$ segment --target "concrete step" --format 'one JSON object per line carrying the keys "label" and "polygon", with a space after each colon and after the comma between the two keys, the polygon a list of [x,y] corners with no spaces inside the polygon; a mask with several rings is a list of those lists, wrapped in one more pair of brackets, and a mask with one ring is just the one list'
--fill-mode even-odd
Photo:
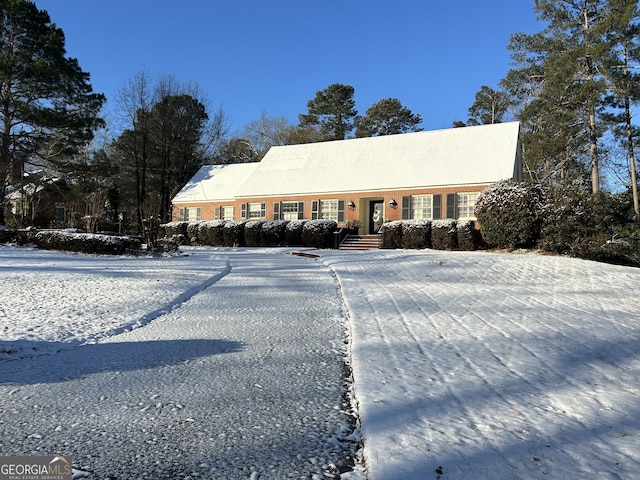
{"label": "concrete step", "polygon": [[381,235],[348,235],[344,240],[340,246],[340,250],[362,250],[377,249],[381,248],[382,239]]}

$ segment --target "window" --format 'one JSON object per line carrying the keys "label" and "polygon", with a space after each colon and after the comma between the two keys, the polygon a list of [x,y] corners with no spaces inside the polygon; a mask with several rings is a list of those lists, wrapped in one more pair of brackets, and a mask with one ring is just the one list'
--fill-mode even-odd
{"label": "window", "polygon": [[179,221],[201,221],[201,207],[187,207],[185,208],[179,208]]}
{"label": "window", "polygon": [[411,197],[411,218],[418,220],[429,220],[433,219],[433,195],[417,195]]}
{"label": "window", "polygon": [[66,216],[66,208],[63,206],[57,206],[55,209],[55,221],[58,223],[62,223],[66,222],[67,217]]}
{"label": "window", "polygon": [[345,216],[345,200],[331,200],[318,200],[312,202],[312,211],[311,220],[320,219],[332,220],[338,222],[344,222]]}
{"label": "window", "polygon": [[298,220],[299,216],[299,202],[294,202],[288,201],[290,202],[281,202],[281,219],[286,220]]}
{"label": "window", "polygon": [[480,193],[475,192],[473,193],[457,193],[457,215],[458,219],[475,219],[474,209]]}
{"label": "window", "polygon": [[266,218],[266,203],[259,203],[248,203],[242,204],[241,218],[250,220],[261,219]]}
{"label": "window", "polygon": [[321,200],[320,202],[319,219],[325,219],[329,220],[338,221],[338,200]]}
{"label": "window", "polygon": [[215,220],[234,220],[234,206],[219,206],[215,208]]}

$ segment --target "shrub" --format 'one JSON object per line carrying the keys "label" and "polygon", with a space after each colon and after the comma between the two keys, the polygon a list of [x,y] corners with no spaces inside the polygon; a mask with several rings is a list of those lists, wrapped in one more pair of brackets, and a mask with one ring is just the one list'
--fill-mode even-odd
{"label": "shrub", "polygon": [[201,222],[188,222],[186,228],[186,237],[190,245],[196,245],[199,240],[199,231]]}
{"label": "shrub", "polygon": [[319,248],[332,248],[334,245],[334,232],[337,228],[337,222],[330,220],[310,220],[305,223],[302,230],[302,240],[304,245]]}
{"label": "shrub", "polygon": [[0,243],[8,243],[14,241],[16,241],[18,230],[7,226],[0,225]]}
{"label": "shrub", "polygon": [[285,220],[276,220],[272,221],[263,222],[260,234],[260,243],[264,246],[281,246],[285,244],[285,233],[287,225],[289,222]]}
{"label": "shrub", "polygon": [[304,225],[307,222],[304,220],[295,220],[287,223],[285,230],[285,244],[289,246],[303,246],[302,233]]}
{"label": "shrub", "polygon": [[534,247],[540,239],[540,235],[547,195],[545,188],[540,185],[520,183],[510,179],[502,181],[490,186],[481,193],[476,204],[475,213],[480,224],[483,238],[490,247],[505,248]]}
{"label": "shrub", "polygon": [[181,235],[186,238],[187,236],[187,228],[188,222],[182,221],[177,222],[171,222],[161,225],[161,229],[164,229],[164,236],[169,237],[179,236]]}
{"label": "shrub", "polygon": [[244,227],[246,222],[242,221],[238,222],[232,221],[226,221],[223,227],[224,245],[228,247],[245,246],[244,233]]}
{"label": "shrub", "polygon": [[198,233],[198,239],[201,244],[215,246],[224,246],[224,234],[223,230],[226,220],[216,220],[214,221],[205,221],[201,223]]}
{"label": "shrub", "polygon": [[41,249],[69,251],[93,254],[101,254],[116,255],[136,253],[140,251],[142,243],[141,239],[137,237],[107,235],[82,233],[74,230],[44,230],[36,233],[33,238],[34,245]]}
{"label": "shrub", "polygon": [[411,221],[406,221],[402,223],[402,241],[401,239],[402,248],[409,249],[420,249],[429,248],[431,245],[431,221],[425,220],[415,220]]}
{"label": "shrub", "polygon": [[432,248],[438,250],[454,250],[457,246],[457,234],[456,221],[451,219],[447,219],[445,220],[434,220],[431,224],[431,240]]}
{"label": "shrub", "polygon": [[264,222],[262,221],[250,221],[245,223],[244,228],[244,235],[245,245],[251,247],[261,246],[261,238],[260,240],[262,226]]}
{"label": "shrub", "polygon": [[402,247],[403,221],[393,221],[391,222],[387,222],[382,224],[380,231],[382,238],[382,248],[394,249]]}
{"label": "shrub", "polygon": [[457,222],[456,228],[458,249],[466,251],[470,251],[474,250],[480,246],[479,239],[480,236],[478,231],[474,229],[474,222],[468,220]]}

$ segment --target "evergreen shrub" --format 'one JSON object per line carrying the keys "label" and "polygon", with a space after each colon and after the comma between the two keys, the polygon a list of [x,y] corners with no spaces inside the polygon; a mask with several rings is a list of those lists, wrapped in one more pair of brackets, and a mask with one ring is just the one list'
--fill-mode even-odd
{"label": "evergreen shrub", "polygon": [[215,220],[213,221],[205,221],[201,223],[198,233],[198,239],[201,244],[213,246],[224,246],[224,232],[223,230],[226,220]]}
{"label": "evergreen shrub", "polygon": [[284,246],[286,241],[285,236],[286,227],[289,222],[285,220],[274,220],[265,222],[262,225],[260,233],[260,243],[264,246]]}
{"label": "evergreen shrub", "polygon": [[480,236],[474,228],[474,222],[469,220],[465,221],[458,221],[456,226],[458,250],[471,251],[476,250],[479,246],[479,238]]}
{"label": "evergreen shrub", "polygon": [[128,254],[136,254],[140,251],[142,244],[141,239],[137,237],[82,233],[72,229],[70,230],[45,230],[37,232],[32,238],[32,242],[36,247],[47,250],[56,250],[77,252],[91,254],[117,255]]}
{"label": "evergreen shrub", "polygon": [[547,196],[546,189],[540,185],[534,184],[526,184],[511,179],[498,182],[486,188],[480,195],[476,204],[475,211],[476,216],[481,226],[482,235],[488,246],[498,248],[530,248],[536,246],[540,238]]}
{"label": "evergreen shrub", "polygon": [[414,220],[410,221],[406,221],[402,222],[402,234],[401,247],[407,249],[422,249],[431,247],[431,221],[427,220]]}
{"label": "evergreen shrub", "polygon": [[458,248],[457,235],[457,225],[455,220],[451,219],[447,219],[445,220],[433,220],[431,223],[431,247],[436,250],[452,250]]}
{"label": "evergreen shrub", "polygon": [[288,222],[285,228],[285,244],[288,246],[303,246],[302,234],[303,228],[306,222],[305,220],[295,220]]}
{"label": "evergreen shrub", "polygon": [[224,246],[230,247],[245,246],[245,242],[244,235],[245,228],[244,227],[246,222],[242,221],[237,222],[235,221],[226,221],[223,227]]}
{"label": "evergreen shrub", "polygon": [[302,230],[302,237],[303,245],[318,248],[333,248],[334,244],[334,233],[337,228],[337,222],[323,219],[324,220],[310,220],[305,223]]}
{"label": "evergreen shrub", "polygon": [[402,248],[403,225],[403,221],[395,221],[387,222],[383,223],[380,230],[380,234],[382,235],[382,248],[391,249]]}
{"label": "evergreen shrub", "polygon": [[247,221],[244,226],[244,238],[246,246],[251,247],[261,246],[261,231],[264,221]]}

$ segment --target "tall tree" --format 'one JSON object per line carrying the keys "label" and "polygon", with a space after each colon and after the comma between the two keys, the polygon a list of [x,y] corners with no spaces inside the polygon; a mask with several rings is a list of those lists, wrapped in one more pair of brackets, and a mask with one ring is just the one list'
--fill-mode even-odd
{"label": "tall tree", "polygon": [[160,216],[162,221],[170,220],[170,200],[189,179],[201,165],[212,162],[227,130],[227,124],[223,110],[217,109],[210,113],[197,85],[181,84],[172,76],[165,76],[155,81],[143,71],[130,78],[128,82],[118,93],[120,111],[125,128],[120,136],[114,141],[112,159],[121,166],[121,170],[130,174],[120,177],[118,186],[122,197],[132,199],[126,208],[135,212],[135,222],[137,231],[142,233],[144,220],[152,216]]}
{"label": "tall tree", "polygon": [[[512,37],[512,46],[515,42],[521,59],[526,61],[524,68],[531,69],[536,63],[542,75],[540,90],[533,107],[542,112],[553,110],[560,106],[568,127],[581,124],[581,136],[585,138],[593,193],[600,191],[600,174],[598,141],[604,130],[598,118],[606,85],[602,73],[610,46],[604,39],[609,20],[605,6],[607,0],[536,0],[535,7],[539,19],[548,24],[541,34],[529,35],[518,34]],[[583,153],[579,150],[571,154],[577,157]],[[557,129],[562,130],[565,126],[557,125]]]}
{"label": "tall tree", "polygon": [[76,59],[66,57],[64,32],[52,23],[47,11],[38,9],[33,2],[26,0],[3,0],[0,5],[0,223],[4,223],[4,210],[5,194],[8,183],[19,181],[26,163],[45,153],[50,161],[70,156],[90,141],[96,129],[103,123],[98,114],[105,100],[104,95],[93,93],[88,74],[81,69]]}
{"label": "tall tree", "polygon": [[323,140],[340,140],[345,139],[355,126],[355,119],[357,115],[354,98],[355,89],[351,86],[336,83],[331,85],[325,89],[317,92],[315,98],[308,101],[307,105],[308,109],[308,113],[299,115],[300,126],[310,126],[318,128]]}
{"label": "tall tree", "polygon": [[483,85],[479,91],[475,95],[475,101],[469,109],[469,117],[468,124],[472,125],[493,124],[502,122],[511,105],[511,101],[509,97],[505,92]]}
{"label": "tall tree", "polygon": [[356,118],[356,137],[367,137],[388,135],[419,131],[423,130],[417,126],[422,122],[422,117],[403,106],[399,100],[394,98],[388,98],[380,101],[370,107],[366,112],[365,116]]}
{"label": "tall tree", "polygon": [[632,106],[640,102],[640,76],[636,71],[640,66],[640,12],[636,1],[622,0],[611,0],[608,5],[612,22],[608,37],[614,46],[608,67],[608,82],[610,93],[607,99],[611,108],[608,112],[607,118],[613,125],[612,131],[615,137],[621,139],[626,149],[630,178],[630,185],[636,222],[640,222],[640,204],[637,179],[635,152],[635,139],[638,135],[638,129],[633,124]]}

